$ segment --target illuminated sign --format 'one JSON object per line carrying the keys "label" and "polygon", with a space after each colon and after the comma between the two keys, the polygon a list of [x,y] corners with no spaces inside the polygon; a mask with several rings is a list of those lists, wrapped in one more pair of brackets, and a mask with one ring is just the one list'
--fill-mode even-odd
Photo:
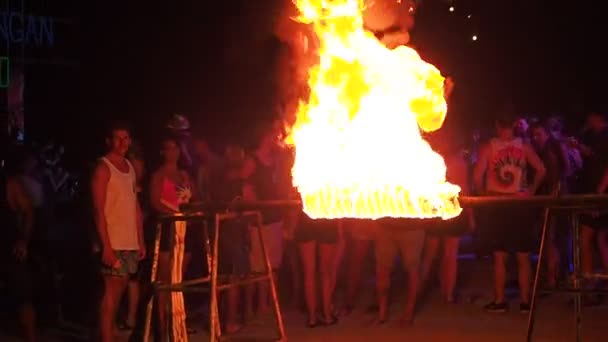
{"label": "illuminated sign", "polygon": [[0,36],[2,40],[9,43],[22,44],[38,46],[53,46],[55,41],[55,31],[54,29],[55,19],[51,17],[30,15],[23,15],[18,12],[12,12],[0,11]]}
{"label": "illuminated sign", "polygon": [[0,88],[8,88],[10,82],[9,69],[9,58],[7,57],[0,57]]}

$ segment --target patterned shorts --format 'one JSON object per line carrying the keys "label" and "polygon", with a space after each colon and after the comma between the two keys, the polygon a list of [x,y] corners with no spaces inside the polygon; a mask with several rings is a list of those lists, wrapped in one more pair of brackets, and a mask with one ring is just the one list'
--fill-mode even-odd
{"label": "patterned shorts", "polygon": [[136,274],[138,270],[139,258],[139,251],[133,250],[115,250],[114,252],[116,256],[120,263],[119,267],[110,267],[106,265],[102,265],[102,273],[104,274],[116,276],[126,276]]}

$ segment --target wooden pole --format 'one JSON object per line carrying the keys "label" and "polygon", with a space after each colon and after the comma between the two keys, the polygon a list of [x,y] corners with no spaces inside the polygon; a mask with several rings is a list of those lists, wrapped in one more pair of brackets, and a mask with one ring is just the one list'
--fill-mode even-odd
{"label": "wooden pole", "polygon": [[[156,232],[154,249],[152,261],[151,280],[152,286],[155,284],[157,275],[159,256],[160,247],[160,243],[162,228],[162,224],[160,221],[157,225]],[[153,312],[153,305],[155,297],[154,294],[156,290],[152,287],[152,293],[146,307],[146,315],[144,331],[144,342],[149,342],[151,333],[151,324]]]}
{"label": "wooden pole", "polygon": [[[183,292],[171,292],[170,310],[171,312],[170,318],[171,330],[171,340],[174,342],[188,342],[188,337],[186,325],[186,315]],[[183,221],[178,221],[174,223],[174,234],[175,234],[173,251],[172,252],[171,275],[171,284],[177,284],[182,282],[183,268],[183,263],[185,251],[185,236],[187,223]]]}

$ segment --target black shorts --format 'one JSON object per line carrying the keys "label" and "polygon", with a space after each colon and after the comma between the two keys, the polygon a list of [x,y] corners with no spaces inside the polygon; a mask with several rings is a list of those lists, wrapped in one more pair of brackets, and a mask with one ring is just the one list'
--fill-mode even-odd
{"label": "black shorts", "polygon": [[463,212],[457,217],[447,220],[437,219],[433,219],[429,229],[426,230],[427,236],[432,237],[460,237],[466,234],[468,230],[467,227],[468,223],[467,220],[466,213]]}
{"label": "black shorts", "polygon": [[[185,237],[185,252],[187,253],[192,252],[196,250],[204,250],[203,228],[204,229],[202,222],[197,222],[195,223],[188,223],[186,230]],[[169,252],[172,247],[172,234],[174,234],[174,225],[169,223],[165,223],[162,228],[160,243],[160,252]]]}
{"label": "black shorts", "polygon": [[243,276],[251,273],[249,254],[251,249],[249,227],[248,219],[242,218],[234,218],[236,219],[223,220],[219,230],[218,273],[224,275],[232,275]]}
{"label": "black shorts", "polygon": [[586,226],[592,229],[597,230],[608,230],[608,213],[599,213],[599,215],[595,217],[590,214],[580,214],[579,221],[580,225]]}
{"label": "black shorts", "polygon": [[338,220],[318,219],[314,220],[310,218],[305,214],[301,214],[297,227],[295,231],[294,240],[299,243],[310,242],[315,242],[325,244],[334,244],[338,242],[339,233],[338,230]]}
{"label": "black shorts", "polygon": [[500,207],[481,208],[475,212],[478,224],[478,234],[483,252],[529,253],[537,249],[538,243],[538,231],[539,223],[542,218],[542,211],[538,208],[523,207],[519,206],[507,207],[502,206]]}

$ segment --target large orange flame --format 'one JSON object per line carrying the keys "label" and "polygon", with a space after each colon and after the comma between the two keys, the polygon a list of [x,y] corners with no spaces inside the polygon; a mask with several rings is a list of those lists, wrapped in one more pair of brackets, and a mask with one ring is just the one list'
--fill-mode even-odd
{"label": "large orange flame", "polygon": [[440,217],[446,219],[459,215],[462,210],[458,202],[459,187],[445,181],[446,167],[444,161],[421,136],[421,131],[430,132],[440,128],[445,118],[447,106],[444,96],[444,78],[436,67],[422,60],[416,51],[404,46],[390,50],[363,28],[363,0],[294,0],[300,14],[299,21],[311,25],[319,42],[319,62],[309,70],[310,95],[306,103],[302,102],[298,109],[296,121],[289,133],[286,143],[295,145],[296,155],[292,173],[294,185],[301,194],[304,212],[312,218],[369,218],[396,217],[427,218]]}

